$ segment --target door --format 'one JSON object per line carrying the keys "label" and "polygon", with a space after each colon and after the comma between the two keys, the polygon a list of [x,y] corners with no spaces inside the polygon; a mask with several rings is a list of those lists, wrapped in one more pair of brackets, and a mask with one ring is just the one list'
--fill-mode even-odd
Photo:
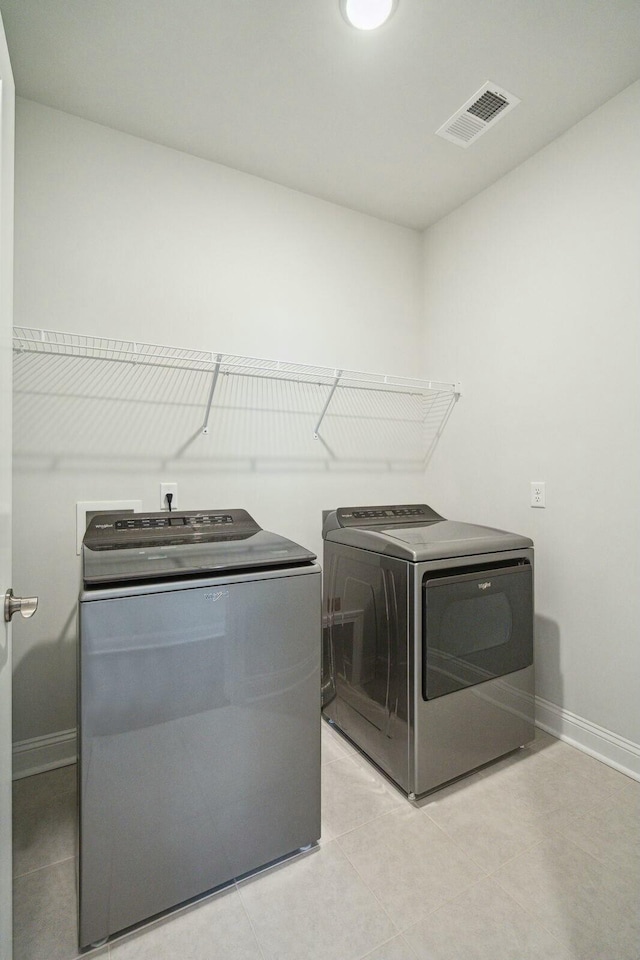
{"label": "door", "polygon": [[429,700],[524,669],[533,663],[533,614],[532,569],[528,562],[514,560],[499,564],[486,564],[471,568],[443,570],[425,575],[424,590],[424,653],[423,698]]}
{"label": "door", "polygon": [[[3,26],[0,18],[0,601],[11,584],[11,482],[12,316],[13,227],[13,141],[15,92]],[[12,953],[12,899],[11,894],[12,872],[11,837],[11,626],[2,619],[0,623],[0,960],[10,960]]]}

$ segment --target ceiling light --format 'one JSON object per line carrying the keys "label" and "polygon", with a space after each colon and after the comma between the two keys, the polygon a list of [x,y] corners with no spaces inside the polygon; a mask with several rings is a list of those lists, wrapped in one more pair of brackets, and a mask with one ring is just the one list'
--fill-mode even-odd
{"label": "ceiling light", "polygon": [[340,8],[343,16],[350,25],[362,30],[372,30],[380,26],[387,21],[396,8],[398,0],[340,0]]}

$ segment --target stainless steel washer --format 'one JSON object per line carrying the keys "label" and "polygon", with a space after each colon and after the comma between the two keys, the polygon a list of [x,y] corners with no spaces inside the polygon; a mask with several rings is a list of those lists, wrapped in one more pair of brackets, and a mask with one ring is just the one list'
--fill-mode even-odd
{"label": "stainless steel washer", "polygon": [[79,711],[80,758],[79,939],[82,948],[315,842],[320,836],[320,570],[312,553],[284,538],[263,530],[244,510],[98,516],[89,525],[83,544],[83,585],[79,605],[80,704]]}
{"label": "stainless steel washer", "polygon": [[527,537],[487,527],[448,521],[424,504],[342,508],[324,515],[323,714],[412,798],[426,793],[530,741],[534,735],[533,612],[533,542]]}

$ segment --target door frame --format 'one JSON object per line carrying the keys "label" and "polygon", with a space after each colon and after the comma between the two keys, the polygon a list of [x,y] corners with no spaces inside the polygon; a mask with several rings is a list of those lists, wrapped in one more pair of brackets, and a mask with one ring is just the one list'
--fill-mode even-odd
{"label": "door frame", "polygon": [[[15,89],[3,25],[0,15],[0,601],[4,601],[5,592],[11,585],[11,551],[12,395],[13,259],[13,204]],[[0,620],[0,960],[12,960],[12,824],[11,809],[12,787],[12,713],[11,690],[12,681],[11,624]]]}

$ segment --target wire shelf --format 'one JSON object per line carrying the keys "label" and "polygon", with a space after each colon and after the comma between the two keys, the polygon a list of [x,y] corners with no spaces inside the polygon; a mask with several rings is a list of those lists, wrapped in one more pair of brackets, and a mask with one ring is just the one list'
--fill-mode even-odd
{"label": "wire shelf", "polygon": [[[15,326],[13,344],[15,353],[84,359],[120,365],[123,371],[129,369],[129,381],[136,367],[147,369],[142,380],[136,377],[141,392],[173,393],[169,384],[184,371],[205,377],[207,399],[202,401],[204,414],[200,430],[207,435],[214,397],[229,395],[224,385],[235,378],[246,384],[273,381],[289,384],[306,384],[316,398],[314,437],[320,440],[320,428],[326,415],[349,416],[359,419],[373,412],[384,419],[385,414],[380,405],[411,401],[419,404],[419,419],[423,422],[433,417],[433,411],[439,409],[449,411],[442,414],[443,424],[461,393],[457,383],[404,377],[209,351],[181,348],[113,338],[98,337],[27,327]],[[149,384],[146,377],[152,373],[152,367],[172,371],[163,391],[162,380]],[[167,396],[165,402],[171,403],[171,396]]]}
{"label": "wire shelf", "polygon": [[430,395],[434,393],[459,394],[459,388],[455,383],[404,377],[230,354],[173,347],[143,342],[88,336],[41,329],[15,326],[13,344],[15,351],[42,353],[95,359],[115,362],[208,372],[244,376],[258,376],[270,378],[324,384],[331,387],[338,378],[340,386],[359,387],[384,391]]}

